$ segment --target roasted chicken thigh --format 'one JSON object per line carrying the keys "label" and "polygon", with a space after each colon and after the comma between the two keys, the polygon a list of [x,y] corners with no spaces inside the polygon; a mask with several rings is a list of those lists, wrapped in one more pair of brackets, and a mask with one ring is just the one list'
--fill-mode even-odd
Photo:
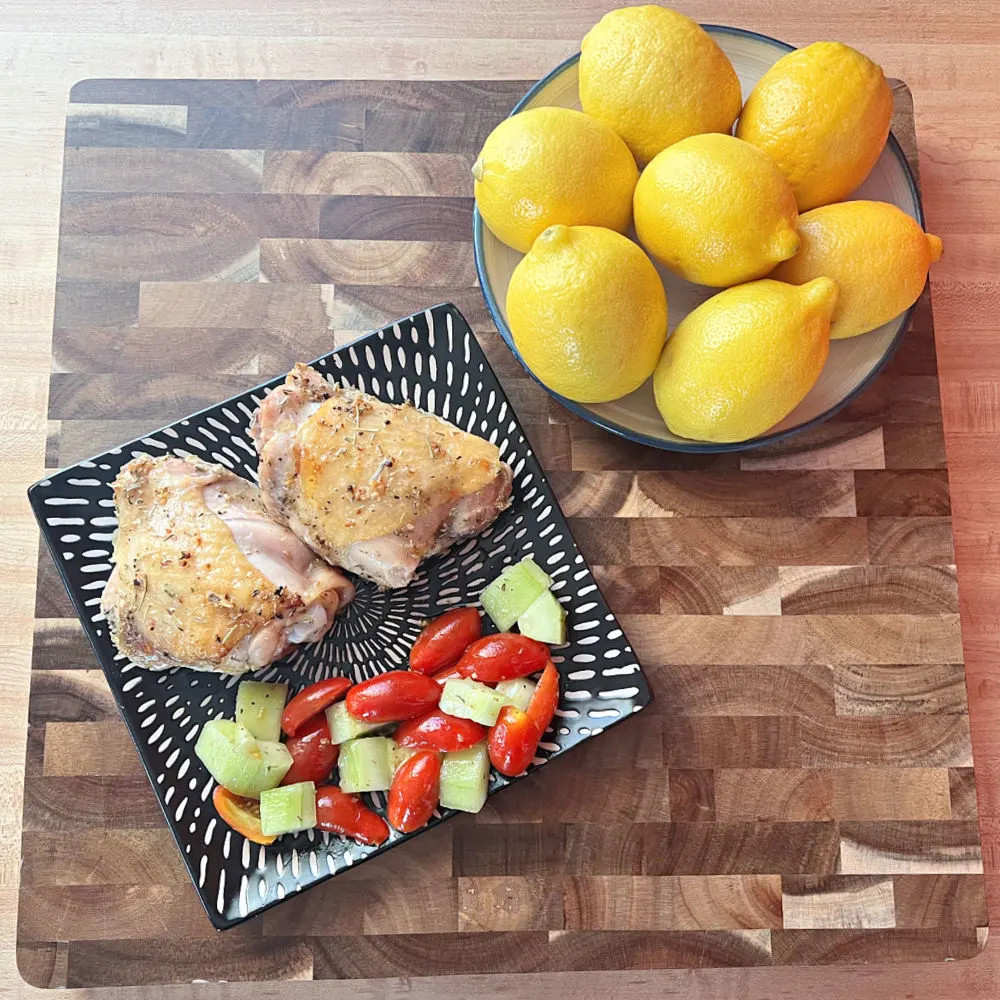
{"label": "roasted chicken thigh", "polygon": [[268,514],[257,487],[226,469],[191,457],[151,457],[143,454],[124,466],[113,484],[118,526],[114,544],[114,567],[100,604],[118,649],[139,665],[156,670],[180,665],[235,675],[267,665],[299,643],[317,641],[327,632],[338,609],[351,600],[354,587],[342,573],[320,561],[302,541]]}
{"label": "roasted chicken thigh", "polygon": [[481,533],[509,504],[512,474],[494,445],[410,405],[392,405],[357,390],[331,386],[319,373],[300,363],[281,386],[270,392],[254,415],[251,432],[260,456],[260,485],[267,507],[326,560],[389,589],[408,585],[422,560],[440,552],[459,539]]}

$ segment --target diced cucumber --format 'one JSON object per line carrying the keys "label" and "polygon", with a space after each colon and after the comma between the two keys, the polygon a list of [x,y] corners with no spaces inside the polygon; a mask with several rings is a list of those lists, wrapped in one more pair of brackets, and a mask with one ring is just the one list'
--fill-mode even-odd
{"label": "diced cucumber", "polygon": [[543,589],[547,590],[551,588],[553,580],[535,561],[532,556],[526,556],[517,564],[520,566],[541,585]]}
{"label": "diced cucumber", "polygon": [[334,744],[342,744],[350,740],[365,736],[384,728],[384,723],[372,723],[357,719],[349,714],[344,700],[335,703],[326,709],[331,741]]}
{"label": "diced cucumber", "polygon": [[[505,569],[500,576],[485,588],[479,597],[484,609],[500,631],[508,631],[516,621],[547,588],[550,580],[529,557]],[[546,582],[542,582],[538,575],[542,576]]]}
{"label": "diced cucumber", "polygon": [[392,741],[390,753],[392,769],[394,774],[403,763],[416,753],[419,752],[417,748],[406,747]]}
{"label": "diced cucumber", "polygon": [[244,681],[239,684],[237,691],[235,721],[258,740],[279,741],[281,732],[281,719],[285,704],[288,688],[287,684],[252,681]]}
{"label": "diced cucumber", "polygon": [[527,709],[535,690],[536,685],[526,678],[500,681],[494,690],[504,698],[504,705],[511,705],[523,711]]}
{"label": "diced cucumber", "polygon": [[315,785],[311,780],[263,791],[260,800],[261,829],[266,836],[278,836],[313,828],[316,824],[316,794]]}
{"label": "diced cucumber", "polygon": [[486,743],[482,742],[465,750],[444,754],[440,776],[440,805],[444,808],[449,808],[471,813],[478,813],[485,803],[488,791],[490,767]]}
{"label": "diced cucumber", "polygon": [[518,619],[517,624],[522,634],[538,641],[554,645],[560,645],[566,641],[565,610],[551,592],[545,590]]}
{"label": "diced cucumber", "polygon": [[350,793],[373,791],[384,791],[390,788],[393,774],[392,755],[392,739],[376,736],[349,740],[341,744],[338,762],[341,790]]}
{"label": "diced cucumber", "polygon": [[277,786],[291,766],[293,757],[281,742],[257,740],[231,720],[218,719],[210,721],[204,725],[195,746],[195,753],[218,783],[235,794],[258,799],[263,791]]}
{"label": "diced cucumber", "polygon": [[439,706],[440,710],[457,718],[470,719],[486,726],[494,725],[504,702],[503,696],[487,685],[470,679],[460,678],[446,681],[442,690]]}

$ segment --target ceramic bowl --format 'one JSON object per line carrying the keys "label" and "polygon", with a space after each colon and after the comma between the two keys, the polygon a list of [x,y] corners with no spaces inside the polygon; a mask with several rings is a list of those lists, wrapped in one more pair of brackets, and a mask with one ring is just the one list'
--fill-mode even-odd
{"label": "ceramic bowl", "polygon": [[[861,393],[893,354],[908,327],[912,309],[874,331],[855,338],[833,341],[828,360],[816,385],[792,413],[765,434],[743,442],[719,444],[682,438],[669,432],[655,406],[651,380],[622,399],[600,404],[579,404],[552,393],[570,410],[588,421],[631,440],[662,449],[692,452],[716,452],[748,449],[787,438],[826,419]],[[507,322],[505,303],[509,279],[522,254],[501,243],[487,228],[477,210],[474,217],[474,245],[479,279],[494,321],[511,350],[519,357]],[[885,201],[896,205],[924,225],[917,185],[897,140],[890,134],[886,147],[868,178],[851,198]],[[777,40],[745,30],[722,26],[704,25],[735,66],[745,99],[766,70],[793,47]],[[562,106],[579,110],[578,53],[564,62],[532,87],[511,113],[542,106]],[[720,290],[691,284],[658,265],[668,296],[670,331],[695,307]]]}

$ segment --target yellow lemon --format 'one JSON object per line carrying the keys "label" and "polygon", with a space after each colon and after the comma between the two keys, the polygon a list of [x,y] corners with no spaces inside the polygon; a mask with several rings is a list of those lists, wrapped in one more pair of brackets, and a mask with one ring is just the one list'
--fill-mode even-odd
{"label": "yellow lemon", "polygon": [[880,67],[861,53],[838,42],[817,42],[783,56],[763,75],[744,106],[735,134],[770,155],[792,184],[801,211],[844,199],[864,181],[879,157],[888,137],[894,99]]}
{"label": "yellow lemon", "polygon": [[681,321],[670,337],[654,375],[655,402],[669,429],[678,436],[715,442],[740,442],[760,435],[788,415],[813,387],[828,356],[830,320],[837,301],[837,285],[825,276],[800,287],[765,278],[725,290],[700,305]]}
{"label": "yellow lemon", "polygon": [[525,254],[541,232],[552,225],[595,225],[623,232],[631,222],[632,196],[638,176],[636,164],[626,145],[610,127],[576,110],[559,107],[545,107],[525,111],[502,121],[487,139],[473,167],[475,200],[484,221],[499,240]]}
{"label": "yellow lemon", "polygon": [[776,279],[798,285],[822,276],[833,278],[839,284],[840,296],[831,327],[831,339],[853,337],[873,330],[901,314],[914,303],[922,291],[930,264],[941,256],[942,244],[938,237],[925,233],[914,219],[893,204],[871,201],[849,201],[816,208],[800,217],[801,248],[795,257],[782,263],[771,275]]}
{"label": "yellow lemon", "polygon": [[507,319],[517,348],[527,366],[544,385],[568,399],[589,403],[611,401],[635,390],[652,374],[667,336],[667,304],[665,290],[653,264],[636,244],[610,229],[586,226],[570,227],[558,225],[546,230],[516,267],[510,279],[506,300]]}
{"label": "yellow lemon", "polygon": [[763,277],[779,262],[791,257],[798,247],[796,198],[787,180],[768,155],[730,135],[704,134],[683,139],[659,153],[642,172],[634,195],[634,218],[638,238],[653,255],[686,280],[705,285],[727,286]]}
{"label": "yellow lemon", "polygon": [[615,10],[605,15],[583,39],[579,64],[579,95],[584,111],[614,128],[627,144],[639,162],[647,162],[663,149],[685,137],[706,132],[729,132],[740,111],[742,100],[740,84],[733,66],[717,43],[693,20],[666,7],[647,5]]}

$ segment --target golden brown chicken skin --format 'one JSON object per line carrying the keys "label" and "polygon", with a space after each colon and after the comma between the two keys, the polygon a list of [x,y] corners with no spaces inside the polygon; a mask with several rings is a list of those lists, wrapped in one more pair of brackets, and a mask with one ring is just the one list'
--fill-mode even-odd
{"label": "golden brown chicken skin", "polygon": [[458,539],[481,533],[509,504],[512,475],[495,446],[411,405],[392,405],[357,390],[333,387],[314,370],[300,363],[282,385],[268,395],[254,416],[251,432],[260,455],[260,484],[267,507],[325,559],[384,587],[406,586],[422,560],[442,551]]}
{"label": "golden brown chicken skin", "polygon": [[156,669],[181,665],[236,674],[268,665],[300,642],[318,641],[329,628],[338,609],[352,599],[353,587],[343,574],[321,562],[295,535],[268,515],[257,487],[222,467],[191,457],[139,457],[124,466],[113,484],[118,526],[114,547],[114,569],[101,601],[111,634],[120,651],[140,665]]}

